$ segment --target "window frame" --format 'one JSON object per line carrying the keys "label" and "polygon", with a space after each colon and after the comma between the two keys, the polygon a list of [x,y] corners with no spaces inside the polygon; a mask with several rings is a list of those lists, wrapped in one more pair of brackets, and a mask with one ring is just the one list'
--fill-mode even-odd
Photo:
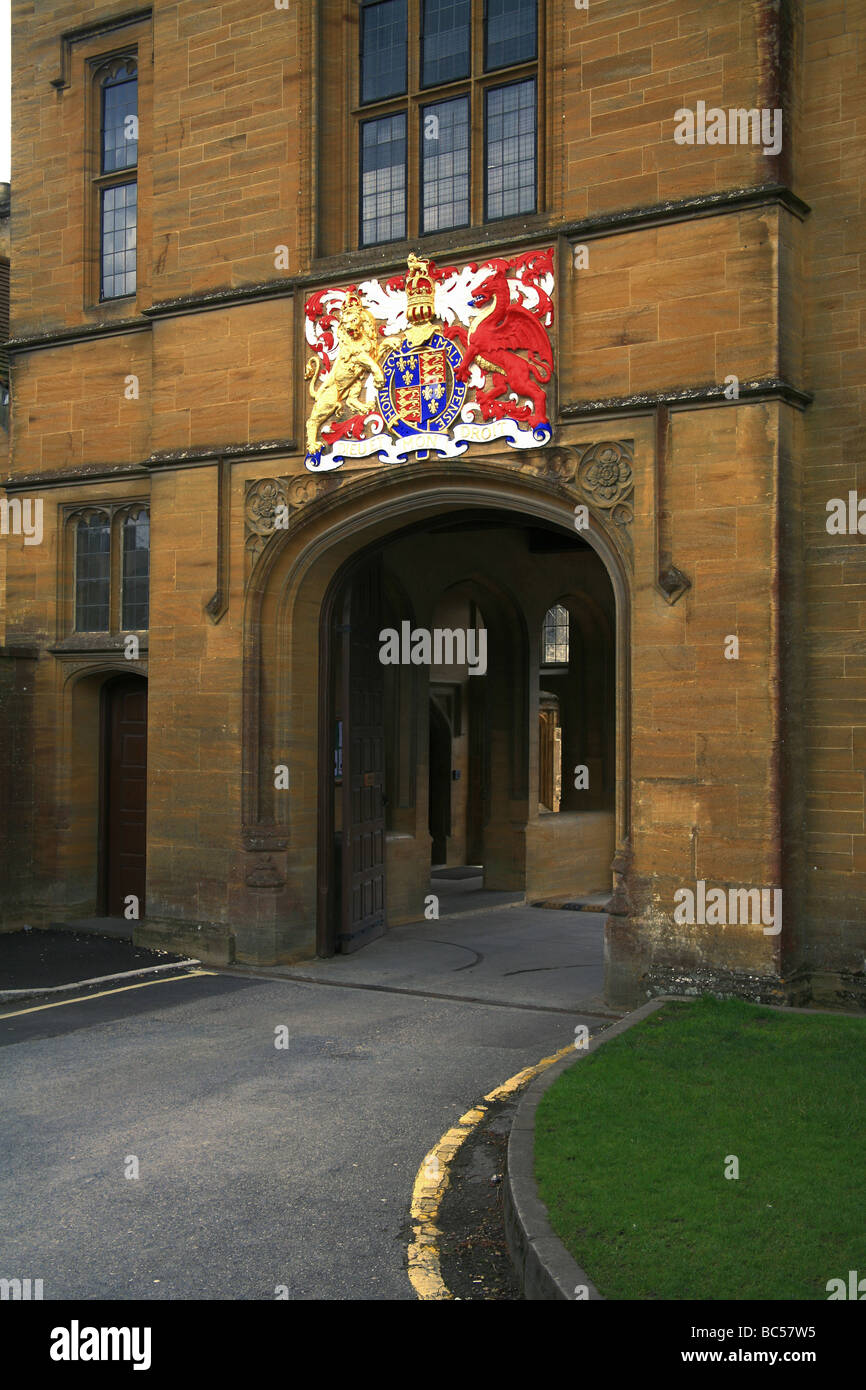
{"label": "window frame", "polygon": [[[567,605],[557,600],[545,610],[541,625],[539,672],[543,674],[558,673],[567,674],[570,668],[571,652],[571,633],[572,615]],[[565,634],[566,657],[564,661],[558,658],[549,662],[545,658],[547,640],[546,636],[548,620],[553,614],[554,647],[558,649],[562,644],[557,635],[564,626]],[[558,617],[557,609],[562,609],[565,615],[564,621]]]}
{"label": "window frame", "polygon": [[[422,86],[422,34],[423,0],[407,0],[408,42],[406,92],[380,101],[361,102],[361,65],[362,19],[358,24],[358,59],[352,81],[349,116],[352,122],[352,187],[356,250],[365,251],[390,244],[444,236],[462,229],[506,224],[545,214],[546,206],[544,170],[546,92],[545,88],[546,0],[537,0],[536,57],[507,66],[485,71],[485,0],[472,0],[470,73],[467,78],[455,79],[430,87]],[[490,219],[487,215],[487,90],[506,87],[529,79],[535,79],[535,202],[533,211]],[[464,95],[469,95],[469,220],[459,226],[422,231],[423,207],[422,108]],[[405,111],[407,120],[406,189],[406,229],[404,237],[372,242],[363,241],[362,174],[362,129],[364,122]]]}
{"label": "window frame", "polygon": [[[136,299],[139,285],[139,258],[138,231],[140,224],[140,207],[139,200],[141,152],[141,96],[142,76],[137,43],[90,58],[90,114],[91,126],[90,149],[91,158],[90,201],[94,256],[93,275],[90,298],[95,306],[99,307]],[[136,115],[139,124],[136,145],[136,164],[103,173],[103,130],[104,92],[103,75],[109,68],[130,63],[134,64],[137,90]],[[135,288],[121,295],[104,295],[104,227],[103,212],[104,194],[109,189],[133,185],[136,189],[136,253]]]}
{"label": "window frame", "polygon": [[[137,629],[123,628],[123,531],[126,518],[145,512],[148,518],[149,536],[148,556],[152,555],[152,524],[150,500],[146,497],[135,499],[109,500],[63,505],[62,510],[64,539],[61,582],[58,586],[59,605],[58,632],[62,639],[95,639],[101,637],[115,638],[129,634],[145,637],[149,632],[151,578],[152,574],[150,558],[148,564],[148,627]],[[80,521],[95,515],[107,516],[109,527],[109,628],[96,630],[77,628],[77,613],[78,525]]]}
{"label": "window frame", "polygon": [[[126,180],[121,183],[107,185],[99,190],[98,207],[97,215],[99,224],[98,274],[99,278],[99,303],[111,303],[125,299],[135,299],[137,294],[138,244],[138,180]],[[135,216],[133,224],[136,230],[135,265],[134,273],[136,284],[135,289],[119,294],[106,294],[104,289],[106,280],[105,267],[105,200],[106,194],[120,188],[135,188],[136,192]]]}
{"label": "window frame", "polygon": [[409,200],[409,189],[404,179],[404,193],[405,205],[404,214],[406,230],[401,238],[389,238],[368,242],[364,241],[364,224],[363,157],[364,153],[363,132],[367,125],[396,116],[403,115],[407,125],[405,139],[407,153],[405,171],[408,176],[410,133],[408,127],[408,112],[399,108],[392,111],[382,112],[362,119],[357,123],[358,133],[358,196],[357,200],[358,214],[358,226],[357,233],[359,246],[365,248],[385,245],[404,240],[408,234]]}
{"label": "window frame", "polygon": [[532,216],[538,209],[539,132],[538,127],[538,82],[535,78],[535,92],[536,118],[534,136],[534,158],[536,195],[534,208],[525,212],[505,213],[497,217],[490,217],[489,212],[489,177],[490,167],[486,157],[488,148],[489,96],[491,91],[500,91],[512,86],[518,86],[532,79],[521,77],[502,83],[493,84],[485,89],[483,96],[483,146],[485,154],[483,184],[484,224],[502,223],[517,217]]}
{"label": "window frame", "polygon": [[425,5],[422,0],[418,14],[418,47],[419,51],[418,80],[419,90],[423,92],[437,91],[441,88],[456,82],[465,82],[470,80],[473,74],[474,58],[474,5],[470,0],[469,34],[470,40],[469,71],[462,77],[450,79],[440,82],[425,84],[423,78],[425,29],[424,25]]}
{"label": "window frame", "polygon": [[[150,506],[133,506],[119,510],[116,526],[118,557],[118,591],[117,595],[119,630],[124,633],[139,633],[149,631],[150,603],[151,555],[152,550],[150,538]],[[145,576],[126,574],[127,548],[126,544],[127,528],[130,521],[137,521],[143,514],[147,522],[147,551],[135,549],[129,553],[147,555],[147,572]],[[147,619],[145,626],[137,628],[129,627],[123,622],[127,605],[127,583],[142,578],[146,579],[144,603]]]}
{"label": "window frame", "polygon": [[[419,148],[418,167],[419,186],[418,191],[418,235],[424,237],[463,229],[471,226],[473,183],[472,159],[473,155],[472,122],[472,103],[471,94],[458,92],[421,102],[417,109],[419,125],[418,134]],[[440,227],[427,231],[424,227],[425,210],[424,205],[424,161],[423,150],[424,140],[423,127],[425,119],[425,111],[449,102],[457,101],[463,99],[468,101],[468,128],[467,219],[445,228]]]}
{"label": "window frame", "polygon": [[406,0],[407,6],[407,43],[405,81],[404,90],[390,96],[364,101],[362,92],[365,13],[374,9],[377,4],[385,3],[385,0],[360,0],[359,7],[357,66],[357,106],[361,108],[376,106],[395,100],[403,100],[408,92],[409,76],[409,50],[408,33],[411,22],[411,7],[410,0]]}
{"label": "window frame", "polygon": [[[101,507],[86,508],[75,516],[73,526],[72,608],[72,632],[77,635],[89,636],[111,631],[112,607],[112,519],[109,510]],[[106,606],[109,625],[108,629],[78,627],[79,594],[79,580],[80,538],[81,526],[96,518],[102,519],[108,534],[107,567],[108,588]]]}
{"label": "window frame", "polygon": [[[482,58],[485,73],[491,74],[506,71],[511,67],[518,66],[518,64],[506,64],[493,67],[488,65],[487,61],[488,49],[488,33],[485,25],[482,35],[482,41],[484,50]],[[540,36],[541,22],[541,0],[540,0],[537,9],[536,50],[533,58],[520,61],[526,63],[537,63],[539,59]],[[489,0],[483,0],[484,12],[484,18],[486,22]]]}

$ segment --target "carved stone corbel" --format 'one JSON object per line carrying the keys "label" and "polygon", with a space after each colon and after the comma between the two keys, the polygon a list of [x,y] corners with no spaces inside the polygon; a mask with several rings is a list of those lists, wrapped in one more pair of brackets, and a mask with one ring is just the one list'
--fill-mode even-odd
{"label": "carved stone corbel", "polygon": [[663,495],[670,444],[670,409],[661,404],[656,411],[655,512],[653,529],[655,556],[656,588],[670,605],[674,605],[691,586],[691,581],[671,560],[669,526],[665,524],[665,513],[663,505]]}
{"label": "carved stone corbel", "polygon": [[245,882],[247,886],[257,888],[280,888],[284,886],[286,880],[269,854],[262,859],[256,860],[246,873]]}

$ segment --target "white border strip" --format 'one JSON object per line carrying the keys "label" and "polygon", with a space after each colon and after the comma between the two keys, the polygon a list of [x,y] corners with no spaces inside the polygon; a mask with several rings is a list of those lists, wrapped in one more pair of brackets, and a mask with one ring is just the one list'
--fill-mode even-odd
{"label": "white border strip", "polygon": [[53,987],[35,987],[17,990],[0,991],[0,1003],[15,1002],[23,999],[74,991],[86,987],[139,976],[183,969],[191,965],[196,966],[201,965],[201,961],[191,958],[184,958],[176,962],[117,973]]}

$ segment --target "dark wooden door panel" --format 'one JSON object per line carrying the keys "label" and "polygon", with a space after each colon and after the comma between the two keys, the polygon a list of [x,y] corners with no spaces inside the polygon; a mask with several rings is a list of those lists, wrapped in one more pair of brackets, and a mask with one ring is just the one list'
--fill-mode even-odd
{"label": "dark wooden door panel", "polygon": [[375,560],[358,573],[350,583],[344,608],[343,635],[344,648],[343,671],[344,749],[343,781],[342,912],[337,935],[337,949],[343,953],[354,951],[385,932],[384,704],[384,672],[379,659],[379,633],[382,598],[381,562]]}
{"label": "dark wooden door panel", "polygon": [[113,683],[107,688],[105,717],[106,750],[105,804],[104,808],[106,909],[109,916],[123,916],[126,900],[132,895],[138,899],[139,916],[143,916],[145,908],[146,833],[147,684],[139,677]]}
{"label": "dark wooden door panel", "polygon": [[430,700],[428,789],[429,815],[428,821],[431,838],[431,856],[433,864],[445,864],[447,857],[447,841],[451,831],[451,786],[452,746],[451,729],[445,716],[435,702]]}
{"label": "dark wooden door panel", "polygon": [[467,820],[467,862],[471,864],[483,864],[484,852],[484,827],[489,809],[489,784],[486,765],[486,751],[488,744],[486,705],[486,681],[469,679],[467,694],[469,740],[468,759]]}

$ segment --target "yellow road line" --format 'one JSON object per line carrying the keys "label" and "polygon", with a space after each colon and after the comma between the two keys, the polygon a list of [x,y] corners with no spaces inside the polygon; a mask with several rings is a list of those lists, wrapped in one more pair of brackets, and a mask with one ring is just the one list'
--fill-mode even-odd
{"label": "yellow road line", "polygon": [[0,1014],[0,1021],[39,1011],[87,1001],[123,992],[200,976],[214,976],[219,972],[202,970],[194,970],[181,975],[156,979],[74,998],[57,1001],[5,1014]]}
{"label": "yellow road line", "polygon": [[416,1175],[410,1210],[414,1235],[408,1253],[408,1275],[419,1300],[426,1301],[452,1300],[453,1296],[442,1279],[438,1242],[441,1233],[436,1224],[441,1203],[450,1180],[450,1166],[461,1145],[484,1118],[489,1106],[512,1095],[545,1069],[575,1051],[573,1042],[531,1067],[526,1068],[486,1095],[481,1103],[461,1116],[457,1124],[444,1134],[427,1154]]}

